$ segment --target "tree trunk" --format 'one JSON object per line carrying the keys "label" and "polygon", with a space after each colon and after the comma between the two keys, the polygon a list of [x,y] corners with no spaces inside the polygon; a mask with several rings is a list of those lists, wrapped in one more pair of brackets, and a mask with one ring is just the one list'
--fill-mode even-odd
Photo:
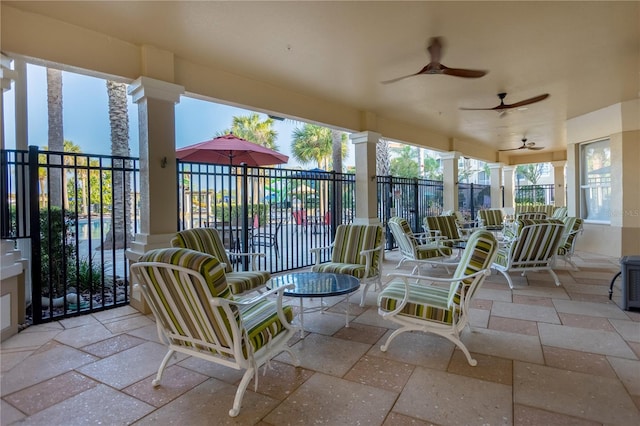
{"label": "tree trunk", "polygon": [[382,176],[388,176],[390,173],[389,145],[388,141],[384,139],[380,139],[376,146],[376,165],[377,175]]}
{"label": "tree trunk", "polygon": [[[61,70],[47,68],[47,94],[48,116],[48,150],[51,151],[63,152],[64,148],[63,117],[62,78]],[[63,174],[60,168],[51,168],[48,173],[49,187],[49,198],[51,206],[63,207],[63,203],[62,190],[64,185],[62,180]],[[62,154],[59,156],[50,156],[50,164],[62,164]]]}
{"label": "tree trunk", "polygon": [[[131,185],[132,173],[130,172],[131,164],[130,160],[113,159],[112,183],[113,193],[112,225],[103,242],[102,249],[114,248],[119,249],[126,248],[133,238],[131,229],[132,215]],[[113,156],[129,157],[130,153],[129,146],[129,129],[127,103],[127,84],[110,81],[106,81],[109,104],[109,116],[111,132],[111,150]]]}

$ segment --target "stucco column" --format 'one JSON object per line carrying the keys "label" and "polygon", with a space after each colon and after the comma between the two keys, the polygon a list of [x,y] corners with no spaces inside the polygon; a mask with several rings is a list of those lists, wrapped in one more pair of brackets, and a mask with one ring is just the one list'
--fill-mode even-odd
{"label": "stucco column", "polygon": [[554,169],[554,188],[555,206],[560,207],[566,206],[565,179],[565,168],[568,161],[554,161],[550,163]]}
{"label": "stucco column", "polygon": [[[515,204],[515,172],[516,166],[504,166],[503,169],[504,200],[503,208],[508,209],[514,210]],[[493,197],[492,199],[492,207],[493,205]]]}
{"label": "stucco column", "polygon": [[502,169],[504,165],[503,163],[489,163],[488,166],[490,170],[490,186],[491,208],[502,208],[502,189],[501,191],[502,183]]}
{"label": "stucco column", "polygon": [[[171,238],[175,235],[178,215],[177,193],[178,189],[175,150],[175,106],[184,90],[182,86],[142,76],[129,86],[129,93],[138,106],[139,124],[140,186],[140,227],[130,247],[126,252],[127,259],[131,262],[137,261],[141,255],[150,249],[168,247]],[[143,312],[149,311],[136,284],[131,280],[130,302],[133,307]]]}
{"label": "stucco column", "polygon": [[379,224],[381,223],[377,213],[376,161],[376,145],[382,135],[378,133],[367,131],[350,135],[350,138],[355,148],[355,185],[356,195],[355,199],[356,203],[355,210],[354,224]]}
{"label": "stucco column", "polygon": [[444,153],[440,155],[442,161],[443,175],[443,210],[459,210],[458,174],[458,161],[460,156],[459,152],[451,151],[453,152]]}

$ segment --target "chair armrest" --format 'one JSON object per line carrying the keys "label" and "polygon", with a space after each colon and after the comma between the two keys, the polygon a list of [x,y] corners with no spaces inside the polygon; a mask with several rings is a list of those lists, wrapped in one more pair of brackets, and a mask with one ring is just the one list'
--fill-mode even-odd
{"label": "chair armrest", "polygon": [[262,257],[266,257],[266,253],[245,253],[231,252],[227,252],[228,257],[249,257],[251,262],[251,270],[256,271],[257,266],[256,264],[257,258]]}
{"label": "chair armrest", "polygon": [[314,266],[320,264],[320,252],[323,251],[331,251],[334,246],[333,242],[331,245],[322,247],[310,248],[309,250],[311,253],[315,255],[315,262]]}

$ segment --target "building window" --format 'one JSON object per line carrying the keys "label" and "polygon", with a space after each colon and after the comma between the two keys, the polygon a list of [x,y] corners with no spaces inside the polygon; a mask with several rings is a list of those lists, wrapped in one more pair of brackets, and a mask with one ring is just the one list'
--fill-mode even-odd
{"label": "building window", "polygon": [[611,164],[610,147],[609,139],[582,144],[580,148],[581,192],[581,217],[589,221],[610,223],[610,216],[611,181],[610,168]]}

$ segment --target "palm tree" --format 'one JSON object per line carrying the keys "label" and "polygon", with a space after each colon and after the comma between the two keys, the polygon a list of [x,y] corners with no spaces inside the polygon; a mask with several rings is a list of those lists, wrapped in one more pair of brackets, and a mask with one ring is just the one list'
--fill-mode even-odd
{"label": "palm tree", "polygon": [[248,116],[234,116],[231,128],[224,131],[217,136],[231,133],[241,138],[255,143],[270,149],[279,151],[275,143],[277,136],[277,132],[273,128],[274,121],[271,117],[261,121],[258,113],[253,113]]}
{"label": "palm tree", "polygon": [[306,124],[301,128],[295,128],[292,134],[292,153],[295,159],[301,163],[306,164],[315,161],[318,167],[326,170],[328,164],[328,160],[332,154],[332,149],[333,141],[331,129],[312,124]]}
{"label": "palm tree", "polygon": [[[60,152],[64,151],[63,120],[62,78],[62,71],[51,68],[47,68],[47,95],[48,117],[48,144],[49,150]],[[63,196],[62,195],[63,186],[61,178],[62,174],[60,169],[56,168],[52,168],[48,170],[49,178],[49,198],[51,206],[57,206],[62,207]],[[55,156],[50,156],[50,164],[61,164],[61,157]]]}
{"label": "palm tree", "polygon": [[417,152],[415,148],[405,145],[400,152],[400,156],[391,160],[391,172],[393,176],[409,178],[417,177],[419,172],[419,166],[415,158],[417,158]]}
{"label": "palm tree", "polygon": [[390,175],[390,154],[389,141],[385,139],[380,139],[376,145],[376,171],[377,175],[382,176],[386,176]]}
{"label": "palm tree", "polygon": [[[130,188],[131,176],[131,165],[129,160],[113,158],[112,179],[113,199],[112,226],[105,238],[102,248],[112,248],[115,240],[115,249],[125,248],[127,242],[132,241],[131,220],[132,205]],[[111,147],[112,155],[118,157],[129,157],[130,153],[129,144],[129,129],[127,99],[127,84],[111,81],[106,81],[109,105],[109,117],[111,132]]]}
{"label": "palm tree", "polygon": [[432,180],[438,180],[443,181],[443,175],[441,167],[441,164],[439,160],[431,156],[427,156],[424,160],[423,164],[424,166],[424,173],[426,178]]}
{"label": "palm tree", "polygon": [[342,160],[343,160],[344,150],[343,148],[346,135],[342,132],[338,130],[333,129],[331,130],[332,140],[332,158],[333,170],[338,173],[342,173],[343,169]]}

